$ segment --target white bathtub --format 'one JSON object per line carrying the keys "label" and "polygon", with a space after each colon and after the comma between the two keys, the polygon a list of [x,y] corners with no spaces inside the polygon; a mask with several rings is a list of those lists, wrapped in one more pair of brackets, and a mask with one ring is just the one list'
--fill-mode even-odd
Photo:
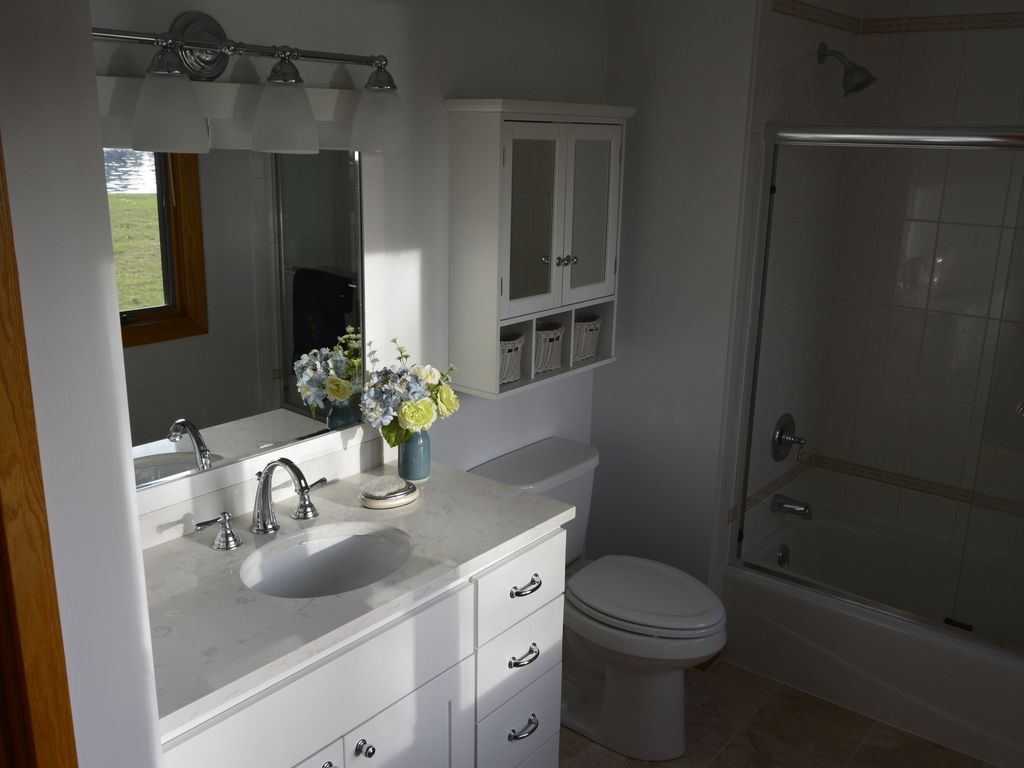
{"label": "white bathtub", "polygon": [[[743,555],[744,561],[805,579],[879,603],[940,622],[953,617],[963,546],[959,543],[929,538],[865,519],[838,515],[826,517],[820,515],[810,520],[792,518]],[[783,546],[788,550],[789,564],[780,564],[778,554]]]}
{"label": "white bathtub", "polygon": [[[779,576],[737,564],[726,567],[723,592],[730,637],[723,654],[729,661],[1003,768],[1024,767],[1024,655],[988,645],[956,632],[906,619],[784,580]],[[816,519],[786,526],[779,534],[790,546],[791,560],[817,575],[814,580],[843,581],[836,568],[851,558],[857,566],[852,572],[873,574],[868,584],[856,584],[856,591],[875,589],[890,596],[917,595],[918,587],[930,578],[947,579],[948,553],[938,546],[918,554],[935,567],[925,567],[906,585],[898,583],[900,548],[915,544]],[[756,548],[762,567],[779,569],[772,558],[781,540],[764,539]]]}

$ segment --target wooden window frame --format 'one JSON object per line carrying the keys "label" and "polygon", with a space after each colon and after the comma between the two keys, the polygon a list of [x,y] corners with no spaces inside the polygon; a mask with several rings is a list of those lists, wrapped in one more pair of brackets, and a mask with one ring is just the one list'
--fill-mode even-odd
{"label": "wooden window frame", "polygon": [[149,309],[121,312],[122,343],[124,348],[208,333],[208,323],[198,160],[196,154],[166,154],[165,158],[166,232],[173,282],[173,301],[171,305]]}

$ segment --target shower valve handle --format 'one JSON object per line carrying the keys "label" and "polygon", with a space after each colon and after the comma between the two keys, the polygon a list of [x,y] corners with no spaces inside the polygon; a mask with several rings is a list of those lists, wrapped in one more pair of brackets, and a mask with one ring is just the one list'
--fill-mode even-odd
{"label": "shower valve handle", "polygon": [[804,448],[807,440],[796,434],[796,425],[795,420],[791,414],[785,413],[777,421],[771,437],[771,454],[773,459],[778,462],[783,461],[788,455],[793,445],[798,445],[797,461],[802,461]]}

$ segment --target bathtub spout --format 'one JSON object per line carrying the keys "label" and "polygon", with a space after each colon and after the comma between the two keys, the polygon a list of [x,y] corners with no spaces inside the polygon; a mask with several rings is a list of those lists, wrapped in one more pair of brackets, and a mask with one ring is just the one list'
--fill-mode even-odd
{"label": "bathtub spout", "polygon": [[795,515],[804,519],[812,519],[813,513],[811,505],[781,494],[775,494],[772,499],[771,504],[771,512],[790,514]]}

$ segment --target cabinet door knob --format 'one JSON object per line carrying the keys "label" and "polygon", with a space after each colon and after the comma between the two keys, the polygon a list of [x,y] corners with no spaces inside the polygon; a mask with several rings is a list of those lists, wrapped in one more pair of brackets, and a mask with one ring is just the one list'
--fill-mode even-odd
{"label": "cabinet door knob", "polygon": [[538,573],[534,573],[528,583],[522,587],[514,586],[510,589],[510,598],[514,598],[527,596],[537,591],[542,586],[542,581]]}
{"label": "cabinet door knob", "polygon": [[566,263],[573,265],[575,265],[579,263],[580,259],[576,256],[567,256],[568,262]]}
{"label": "cabinet door knob", "polygon": [[539,720],[535,713],[531,713],[526,726],[520,730],[512,729],[508,730],[507,738],[509,742],[517,741],[525,739],[532,735],[539,728]]}
{"label": "cabinet door knob", "polygon": [[550,264],[550,256],[546,255],[542,256],[540,260],[544,263],[546,264]]}
{"label": "cabinet door knob", "polygon": [[366,739],[360,739],[355,746],[355,754],[364,756],[367,758],[371,758],[375,755],[376,751],[375,747],[368,743]]}
{"label": "cabinet door knob", "polygon": [[508,665],[509,669],[521,668],[527,666],[537,660],[540,655],[540,649],[536,643],[531,643],[527,652],[518,658],[514,656],[509,659]]}
{"label": "cabinet door knob", "polygon": [[327,760],[329,761],[324,762],[321,768],[335,768],[333,761]]}

